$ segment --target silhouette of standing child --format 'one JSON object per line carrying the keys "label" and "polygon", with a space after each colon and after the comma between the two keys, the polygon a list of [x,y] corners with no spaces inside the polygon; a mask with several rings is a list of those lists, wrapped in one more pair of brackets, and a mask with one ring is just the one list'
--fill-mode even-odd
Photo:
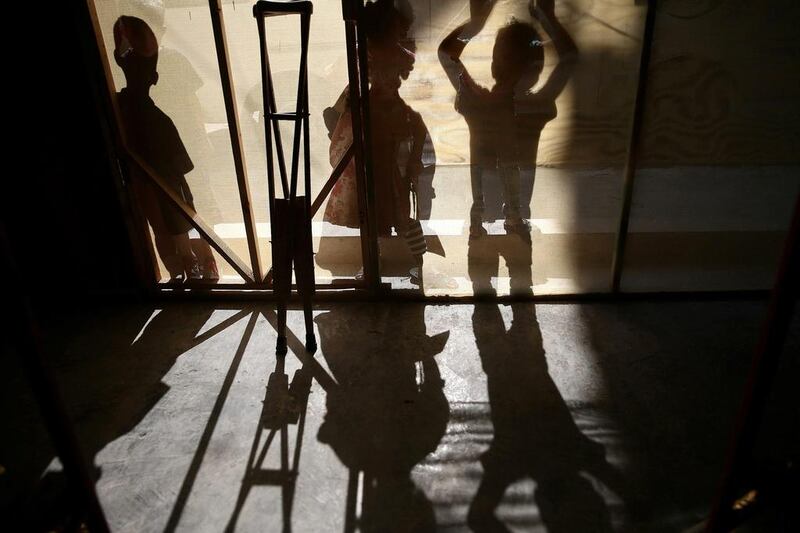
{"label": "silhouette of standing child", "polygon": [[[123,15],[115,23],[113,29],[115,48],[113,56],[125,75],[126,85],[117,96],[128,147],[151,166],[186,203],[194,209],[192,194],[185,177],[194,167],[173,121],[155,105],[149,94],[150,90],[157,82],[158,43],[150,27],[142,19]],[[219,278],[216,262],[208,244],[202,240],[196,256],[188,233],[193,227],[170,203],[165,194],[157,190],[134,168],[133,184],[145,215],[153,230],[156,248],[173,281],[184,281],[188,279],[204,279],[214,281]]]}
{"label": "silhouette of standing child", "polygon": [[530,1],[529,8],[532,17],[538,21],[553,40],[560,61],[539,91],[529,92],[539,79],[544,63],[543,43],[536,29],[529,23],[513,20],[499,30],[496,37],[492,55],[491,72],[496,84],[490,89],[483,87],[472,78],[460,57],[468,42],[482,30],[495,4],[495,0],[471,0],[471,19],[459,26],[444,39],[439,48],[440,61],[457,93],[454,107],[466,120],[470,134],[471,185],[473,201],[470,214],[470,238],[476,238],[487,234],[482,225],[486,212],[484,170],[497,171],[502,182],[504,226],[507,232],[529,238],[530,224],[521,216],[522,205],[529,206],[532,186],[522,204],[520,168],[535,168],[540,134],[546,123],[556,117],[555,99],[563,89],[570,74],[570,60],[576,56],[577,49],[573,41],[555,17],[553,0]]}
{"label": "silhouette of standing child", "polygon": [[[364,25],[368,41],[370,89],[369,93],[371,138],[377,228],[379,237],[391,237],[393,228],[398,236],[405,236],[415,215],[411,213],[410,193],[416,194],[419,177],[423,170],[422,155],[427,133],[427,129],[420,115],[403,100],[399,93],[402,81],[407,79],[413,69],[415,60],[415,45],[409,34],[412,21],[411,16],[397,8],[392,0],[379,0],[364,6]],[[355,165],[351,162],[333,189],[325,213],[325,220],[336,225],[359,228],[356,192]],[[352,142],[352,127],[347,95],[343,94],[335,106],[329,109],[326,121],[336,124],[331,133],[330,157],[332,166],[336,164]],[[421,279],[422,255],[413,255],[415,265],[411,270],[412,280],[419,283]]]}

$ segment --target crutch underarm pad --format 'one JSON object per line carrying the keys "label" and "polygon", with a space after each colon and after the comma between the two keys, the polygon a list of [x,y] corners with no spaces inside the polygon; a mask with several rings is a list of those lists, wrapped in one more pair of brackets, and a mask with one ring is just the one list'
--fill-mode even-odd
{"label": "crutch underarm pad", "polygon": [[287,14],[307,14],[309,15],[313,13],[313,3],[309,0],[280,1],[268,0],[258,0],[253,7],[253,13],[255,17],[260,17],[273,16]]}

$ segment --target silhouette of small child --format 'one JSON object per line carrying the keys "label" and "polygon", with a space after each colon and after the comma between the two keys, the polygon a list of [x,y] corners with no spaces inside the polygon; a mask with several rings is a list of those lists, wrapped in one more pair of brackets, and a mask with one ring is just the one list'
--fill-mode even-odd
{"label": "silhouette of small child", "polygon": [[478,237],[486,233],[482,225],[486,208],[484,193],[484,169],[496,170],[502,180],[504,225],[507,231],[527,235],[529,228],[527,221],[521,217],[520,166],[535,166],[540,134],[545,124],[556,116],[555,99],[565,85],[568,75],[566,58],[577,51],[574,43],[554,16],[552,0],[540,0],[536,6],[531,1],[529,8],[532,16],[539,21],[553,39],[560,62],[541,89],[534,93],[528,92],[536,84],[543,69],[544,51],[541,39],[535,28],[529,23],[513,20],[498,31],[492,53],[491,72],[496,84],[489,90],[477,83],[460,60],[460,56],[470,39],[481,31],[494,5],[494,0],[471,0],[471,19],[458,27],[444,39],[439,48],[440,60],[457,92],[455,108],[466,120],[470,133],[471,183],[473,202],[470,213],[470,237]]}
{"label": "silhouette of small child", "polygon": [[[115,46],[114,59],[125,75],[126,85],[117,95],[128,147],[154,169],[187,204],[194,208],[192,194],[185,177],[194,167],[173,121],[155,105],[149,94],[151,87],[157,83],[158,42],[150,27],[142,19],[123,15],[115,23],[113,29]],[[173,281],[200,278],[215,280],[219,277],[215,260],[208,245],[204,240],[199,248],[199,259],[193,251],[189,235],[192,225],[178,213],[163,193],[157,190],[134,169],[134,183],[144,212],[153,230],[156,248]]]}

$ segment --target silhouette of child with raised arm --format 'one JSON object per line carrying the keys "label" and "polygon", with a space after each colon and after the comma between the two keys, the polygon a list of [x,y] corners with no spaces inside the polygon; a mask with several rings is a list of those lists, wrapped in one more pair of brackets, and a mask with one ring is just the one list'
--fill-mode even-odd
{"label": "silhouette of child with raised arm", "polygon": [[[577,47],[555,16],[553,0],[529,1],[529,11],[552,39],[560,62],[537,92],[529,91],[538,81],[544,62],[544,47],[538,32],[530,23],[513,20],[498,31],[493,49],[491,71],[496,84],[490,89],[483,87],[472,78],[460,57],[468,42],[482,30],[495,4],[495,0],[471,0],[471,19],[459,26],[444,39],[439,48],[440,61],[457,92],[455,108],[466,120],[470,133],[471,184],[473,201],[470,214],[470,238],[477,238],[487,233],[482,225],[486,209],[484,194],[484,170],[497,171],[502,182],[504,226],[507,232],[529,237],[529,224],[521,215],[520,168],[535,168],[540,134],[546,123],[556,117],[555,99],[563,89],[569,76],[571,59],[576,57]],[[530,202],[532,188],[527,192],[526,205]]]}
{"label": "silhouette of child with raised arm", "polygon": [[[126,85],[117,95],[128,147],[151,166],[186,203],[194,209],[192,194],[185,177],[194,167],[173,121],[156,106],[149,94],[151,87],[157,83],[158,42],[150,27],[142,19],[123,15],[115,23],[113,29],[115,46],[114,59],[125,75]],[[157,250],[173,281],[202,278],[213,281],[219,278],[216,263],[208,244],[203,240],[197,257],[192,249],[189,233],[193,226],[178,213],[162,192],[156,189],[134,169],[134,186],[145,215],[153,230]]]}

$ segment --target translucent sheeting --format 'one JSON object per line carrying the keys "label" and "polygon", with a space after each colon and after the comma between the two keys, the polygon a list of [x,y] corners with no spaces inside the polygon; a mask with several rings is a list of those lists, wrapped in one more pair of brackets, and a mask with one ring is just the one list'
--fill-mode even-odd
{"label": "translucent sheeting", "polygon": [[794,66],[799,49],[796,39],[797,2],[785,0],[767,6],[756,3],[720,2],[659,2],[644,119],[642,151],[636,180],[628,247],[622,280],[623,290],[718,290],[770,288],[800,182],[797,125],[800,114],[800,79]]}

